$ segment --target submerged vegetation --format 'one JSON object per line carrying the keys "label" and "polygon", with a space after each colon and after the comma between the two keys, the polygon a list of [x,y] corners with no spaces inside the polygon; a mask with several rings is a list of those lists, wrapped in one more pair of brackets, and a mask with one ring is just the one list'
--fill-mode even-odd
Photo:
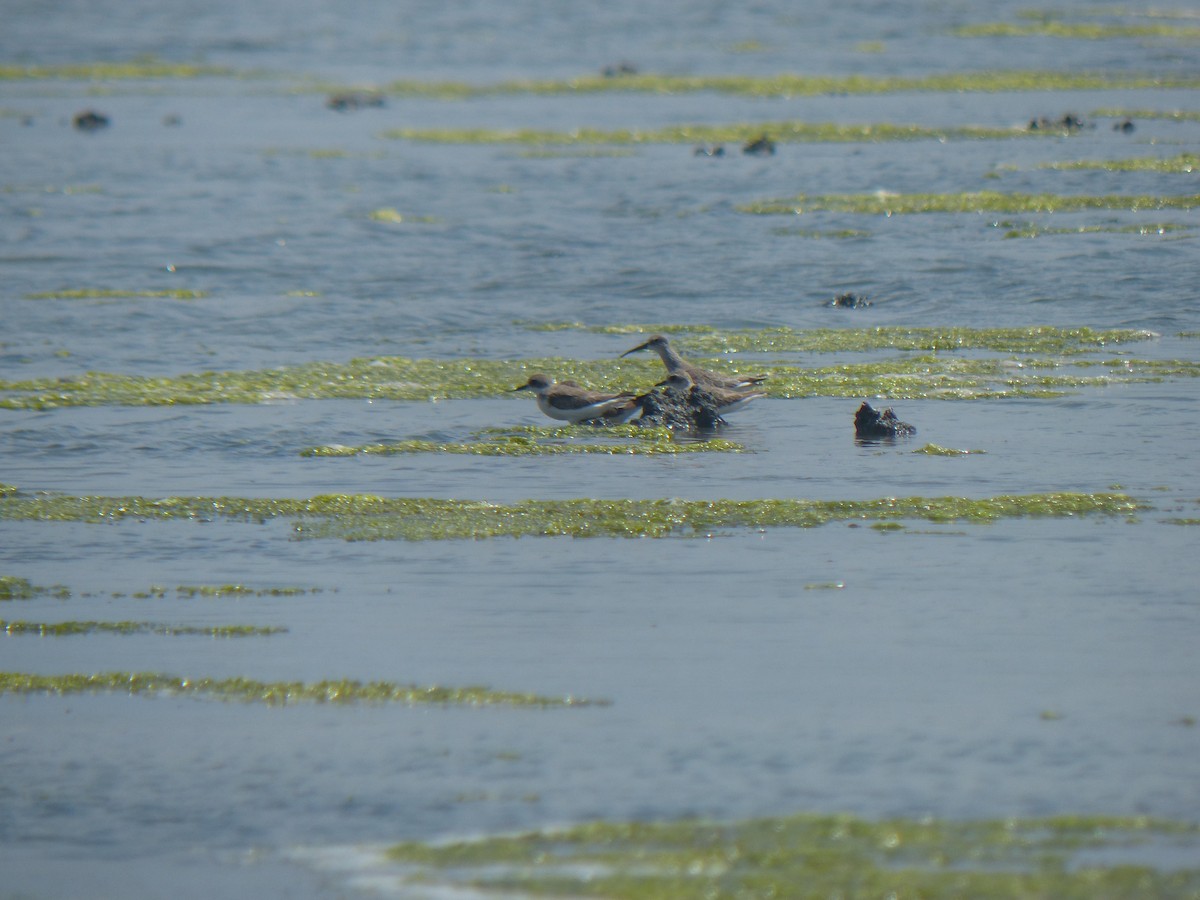
{"label": "submerged vegetation", "polygon": [[1200,27],[1161,23],[1151,24],[1115,24],[1070,22],[1048,19],[1043,21],[1019,23],[995,22],[961,26],[953,29],[951,33],[963,37],[1027,37],[1032,36],[1092,40],[1108,40],[1118,38],[1163,38],[1181,40],[1200,40]]}
{"label": "submerged vegetation", "polygon": [[406,843],[389,847],[386,861],[410,866],[412,884],[483,896],[548,896],[645,898],[826,897],[1018,898],[1185,897],[1200,892],[1200,867],[1163,871],[1126,862],[1146,846],[1194,848],[1200,833],[1196,825],[1140,818],[1066,817],[1024,820],[960,821],[901,819],[869,820],[847,815],[806,815],[726,823],[692,820],[673,822],[597,822],[560,829],[442,844]]}
{"label": "submerged vegetation", "polygon": [[26,295],[26,299],[125,299],[160,298],[186,300],[201,299],[209,296],[207,291],[179,289],[167,290],[90,289],[67,289],[65,290],[32,293]]}
{"label": "submerged vegetation", "polygon": [[880,191],[875,193],[813,195],[801,194],[791,198],[768,200],[739,205],[738,211],[753,214],[798,214],[827,211],[874,215],[937,213],[1049,213],[1099,209],[1138,211],[1170,209],[1190,210],[1200,205],[1200,195],[1168,196],[1142,195],[1079,195],[1010,193],[987,191],[940,194],[900,194]]}
{"label": "submerged vegetation", "polygon": [[369,220],[393,224],[434,224],[439,221],[436,217],[420,215],[404,214],[392,207],[373,209],[368,214]]}
{"label": "submerged vegetation", "polygon": [[1003,221],[994,223],[995,227],[1004,229],[1004,239],[1031,238],[1054,235],[1077,235],[1103,233],[1132,234],[1151,236],[1184,236],[1193,231],[1193,226],[1169,223],[1150,223],[1134,225],[1102,225],[1067,227],[1056,227],[1041,225],[1033,222],[1017,223]]}
{"label": "submerged vegetation", "polygon": [[[917,351],[926,355],[815,368],[772,363],[720,360],[712,364],[726,371],[767,370],[771,378],[764,387],[776,398],[811,396],[964,399],[1006,396],[1057,396],[1071,389],[1120,381],[1141,381],[1200,376],[1200,362],[1111,360],[1102,374],[1078,371],[1083,363],[1068,358],[1113,345],[1152,339],[1153,332],[1039,327],[1014,329],[902,328],[796,330],[785,328],[727,331],[688,326],[660,326],[662,332],[687,334],[684,352],[712,357],[740,352],[771,354],[808,352]],[[378,356],[339,363],[318,362],[258,371],[199,372],[169,377],[92,373],[69,377],[0,381],[0,408],[23,409],[110,405],[145,406],[227,403],[251,404],[284,400],[362,398],[367,399],[418,400],[512,396],[512,388],[538,370],[600,390],[647,390],[661,379],[662,365],[648,359],[420,359]],[[960,357],[943,351],[979,350],[1044,355],[1048,358],[1016,360]],[[641,334],[651,326],[591,326],[593,332],[609,334]],[[446,448],[443,452],[489,452],[489,448]],[[550,324],[544,330],[584,327],[572,324]],[[436,448],[412,444],[406,452]],[[658,452],[672,452],[664,441]]]}
{"label": "submerged vegetation", "polygon": [[65,586],[59,585],[47,587],[32,584],[26,579],[17,576],[7,575],[0,575],[0,601],[23,600],[28,600],[47,595],[65,599],[71,595]]}
{"label": "submerged vegetation", "polygon": [[28,65],[8,64],[0,65],[0,81],[29,80],[73,80],[96,81],[157,79],[182,79],[234,75],[236,71],[225,67],[161,61],[153,58],[141,58],[136,60],[121,62],[95,62],[52,65]]}
{"label": "submerged vegetation", "polygon": [[593,326],[577,322],[554,322],[528,325],[534,331],[578,330],[596,334],[637,336],[658,333],[682,336],[688,350],[703,354],[720,354],[738,352],[773,353],[818,353],[892,350],[933,352],[942,351],[981,350],[1010,353],[1062,355],[1088,353],[1118,345],[1151,341],[1160,337],[1157,333],[1143,329],[1105,329],[1032,326],[1013,328],[985,328],[880,326],[867,328],[798,329],[782,326],[751,329],[719,329],[712,326],[668,323],[648,323]]}
{"label": "submerged vegetation", "polygon": [[105,633],[124,635],[145,634],[176,636],[204,636],[217,638],[261,636],[283,633],[288,629],[281,627],[238,625],[210,626],[186,626],[137,621],[69,621],[52,623],[19,621],[6,621],[0,618],[0,630],[10,635],[33,635],[45,637],[55,637]]}
{"label": "submerged vegetation", "polygon": [[262,523],[279,518],[292,520],[296,538],[337,538],[349,540],[419,540],[551,536],[590,537],[710,537],[715,533],[751,528],[814,527],[834,522],[923,520],[941,522],[990,523],[1004,518],[1101,516],[1130,517],[1147,506],[1124,493],[1054,492],[973,499],[961,497],[894,497],[845,501],[786,499],[747,500],[617,499],[528,500],[507,505],[482,501],[364,495],[321,495],[306,499],[215,497],[177,497],[159,498],[50,495],[0,500],[0,520],[103,522],[157,520],[213,521],[218,519]]}
{"label": "submerged vegetation", "polygon": [[[304,457],[345,457],[363,455],[388,455],[418,453],[439,453],[490,456],[520,456],[576,454],[629,455],[667,455],[694,452],[740,452],[746,448],[735,442],[717,438],[702,440],[679,440],[669,428],[627,425],[600,427],[573,425],[554,428],[533,426],[508,429],[488,429],[475,435],[479,440],[455,443],[413,439],[389,443],[376,443],[360,446],[331,445],[308,448],[300,452]],[[598,437],[610,440],[604,443],[596,441]],[[578,441],[579,437],[588,437],[590,441]]]}
{"label": "submerged vegetation", "polygon": [[776,142],[871,142],[913,140],[992,139],[1027,136],[1032,133],[1022,128],[989,128],[969,126],[935,128],[887,123],[851,125],[836,123],[814,123],[799,121],[770,121],[721,125],[685,125],[643,130],[578,128],[568,131],[550,131],[530,129],[428,129],[406,128],[387,130],[380,136],[393,139],[443,143],[470,144],[571,145],[619,145],[673,143],[747,143],[767,133]]}
{"label": "submerged vegetation", "polygon": [[1123,119],[1169,119],[1179,121],[1200,121],[1200,110],[1166,110],[1119,108],[1102,108],[1094,111],[1093,115],[1100,117]]}
{"label": "submerged vegetation", "polygon": [[385,94],[436,99],[461,99],[499,95],[526,94],[541,95],[612,92],[630,92],[672,94],[706,92],[766,97],[841,95],[870,95],[923,92],[988,92],[1144,89],[1149,88],[1192,88],[1200,86],[1200,78],[1192,76],[1135,74],[1112,72],[1072,72],[1048,70],[1004,70],[998,71],[941,73],[921,76],[870,76],[862,75],[828,76],[785,73],[764,76],[744,75],[677,75],[642,73],[612,78],[597,74],[562,80],[517,80],[482,86],[463,82],[395,81],[383,87]]}
{"label": "submerged vegetation", "polygon": [[364,702],[415,705],[512,706],[540,708],[597,705],[605,705],[607,701],[583,699],[571,696],[555,697],[495,690],[481,686],[458,687],[405,685],[387,681],[326,680],[312,683],[282,681],[266,682],[243,678],[192,678],[158,673],[136,672],[116,672],[88,674],[42,675],[17,672],[0,672],[0,694],[65,694],[121,692],[139,696],[188,695],[217,699],[282,705],[299,702],[347,704]]}
{"label": "submerged vegetation", "polygon": [[[272,597],[293,596],[320,592],[321,588],[285,587],[254,588],[239,584],[220,585],[180,585],[174,589],[174,595],[179,599],[234,597]],[[28,580],[17,576],[0,576],[0,600],[29,599],[44,596],[49,596],[64,600],[72,598],[72,591],[65,585],[44,586],[31,584]],[[135,599],[164,599],[172,591],[163,585],[153,585],[127,595],[121,592],[99,592],[91,590],[80,591],[78,596],[84,598],[103,596],[118,598],[129,596]]]}
{"label": "submerged vegetation", "polygon": [[1173,157],[1162,158],[1158,157],[1142,157],[1113,160],[1083,160],[1042,164],[1042,168],[1061,170],[1101,170],[1125,172],[1132,171],[1147,171],[1169,173],[1191,174],[1200,169],[1200,156],[1185,152]]}
{"label": "submerged vegetation", "polygon": [[985,454],[986,451],[978,449],[957,449],[945,447],[931,443],[928,443],[917,449],[912,451],[913,453],[934,456],[940,456],[955,457],[960,456]]}

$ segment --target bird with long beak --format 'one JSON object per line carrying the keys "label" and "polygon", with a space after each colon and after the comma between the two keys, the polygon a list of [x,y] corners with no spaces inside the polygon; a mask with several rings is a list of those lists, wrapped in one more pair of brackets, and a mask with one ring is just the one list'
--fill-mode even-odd
{"label": "bird with long beak", "polygon": [[528,381],[511,391],[531,390],[535,393],[539,409],[549,417],[574,424],[592,420],[603,420],[610,423],[626,423],[643,409],[633,393],[607,394],[588,390],[572,382],[556,383],[554,379],[540,373],[530,376]]}
{"label": "bird with long beak", "polygon": [[742,391],[750,389],[766,380],[767,374],[729,376],[700,368],[685,361],[670,344],[668,338],[662,335],[654,335],[646,341],[620,355],[622,358],[636,352],[647,349],[655,351],[660,357],[670,375],[681,373],[686,375],[697,385],[704,389],[712,387],[730,391]]}
{"label": "bird with long beak", "polygon": [[746,391],[732,390],[711,385],[697,384],[686,372],[675,372],[657,386],[667,387],[679,392],[690,399],[694,396],[692,391],[697,391],[709,397],[715,406],[718,415],[723,415],[739,410],[755,399],[767,396],[766,391]]}

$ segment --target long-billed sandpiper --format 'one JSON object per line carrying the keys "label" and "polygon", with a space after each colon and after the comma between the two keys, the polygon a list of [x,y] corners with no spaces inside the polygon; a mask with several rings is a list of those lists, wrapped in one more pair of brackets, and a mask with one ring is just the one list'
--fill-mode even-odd
{"label": "long-billed sandpiper", "polygon": [[600,419],[612,423],[626,423],[641,411],[641,406],[634,394],[627,392],[616,394],[607,394],[588,390],[572,382],[556,383],[552,378],[540,373],[531,376],[525,384],[513,389],[513,391],[532,390],[536,396],[538,406],[543,413],[552,418],[573,423]]}
{"label": "long-billed sandpiper", "polygon": [[762,383],[768,376],[764,374],[730,376],[706,370],[693,365],[684,360],[663,335],[654,335],[645,342],[623,353],[621,357],[646,349],[654,350],[661,358],[669,374],[683,373],[690,377],[693,382],[705,389],[712,387],[730,391],[743,391]]}
{"label": "long-billed sandpiper", "polygon": [[693,389],[707,395],[715,405],[717,414],[722,415],[739,410],[755,399],[767,396],[766,391],[755,391],[733,390],[709,384],[698,384],[685,372],[674,372],[656,386],[665,386],[691,397]]}

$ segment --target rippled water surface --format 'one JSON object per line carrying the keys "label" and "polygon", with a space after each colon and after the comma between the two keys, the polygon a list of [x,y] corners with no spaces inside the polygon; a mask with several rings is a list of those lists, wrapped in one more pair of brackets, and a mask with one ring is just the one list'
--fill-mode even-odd
{"label": "rippled water surface", "polygon": [[[705,537],[383,541],[297,540],[292,521],[23,521],[0,516],[0,574],[71,591],[0,603],[0,620],[282,626],[286,633],[242,638],[152,634],[0,635],[0,670],[48,675],[116,671],[297,681],[347,678],[502,689],[607,700],[611,704],[554,709],[242,704],[193,697],[0,695],[0,897],[345,896],[353,878],[316,864],[345,848],[608,819],[732,818],[804,811],[963,818],[1091,813],[1200,820],[1197,518],[1200,477],[1197,383],[1185,371],[1146,381],[1123,377],[1057,394],[977,400],[769,396],[730,418],[740,454],[491,457],[441,454],[305,458],[305,447],[404,440],[462,441],[486,427],[547,424],[527,393],[429,401],[275,398],[258,405],[95,406],[0,410],[0,482],[32,495],[275,497],[356,494],[517,502],[532,498],[855,499],[1124,491],[1145,507],[1135,516],[1061,518],[727,529]],[[1158,337],[1086,353],[1087,361],[1198,361],[1200,259],[1194,209],[1092,209],[1079,212],[749,215],[743,205],[802,194],[999,192],[1172,197],[1199,195],[1196,173],[1045,168],[1044,164],[1177,156],[1200,148],[1194,88],[753,97],[712,92],[499,93],[452,100],[391,95],[384,105],[338,114],[324,104],[331,91],[397,82],[568,80],[626,60],[655,75],[924,75],[1006,69],[1199,77],[1194,38],[959,37],[954,26],[1021,19],[1018,4],[712,4],[362,3],[51,3],[7,3],[0,32],[0,65],[47,67],[144,59],[222,67],[226,74],[96,81],[67,76],[0,79],[0,383],[107,372],[161,377],[398,356],[511,361],[514,388],[529,357],[612,360],[641,338],[545,324],[824,328],[1053,326],[1152,330]],[[780,144],[773,156],[694,157],[691,143],[568,145],[424,142],[384,136],[390,128],[610,129],[789,121],[1007,127],[1069,111],[1095,126],[1065,137]],[[712,358],[710,365],[831,367],[914,355],[890,350]],[[852,417],[861,399],[894,408],[919,434],[890,444],[855,444]],[[234,585],[253,593],[187,598],[176,585]],[[70,120],[88,107],[109,116],[109,128],[84,134]],[[844,291],[871,298],[864,310],[828,307]],[[913,452],[927,443],[983,453],[945,456]]]}

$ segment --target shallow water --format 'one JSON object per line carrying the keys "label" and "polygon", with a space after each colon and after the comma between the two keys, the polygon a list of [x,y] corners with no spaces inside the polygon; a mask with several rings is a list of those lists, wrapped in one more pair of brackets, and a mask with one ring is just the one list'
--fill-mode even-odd
{"label": "shallow water", "polygon": [[[307,681],[335,678],[468,685],[610,700],[612,705],[550,710],[244,705],[203,699],[99,695],[0,697],[0,896],[347,896],[356,870],[321,864],[390,841],[527,829],[600,818],[742,817],[808,811],[963,818],[1090,813],[1200,820],[1195,526],[1200,464],[1195,381],[1173,378],[1084,389],[1054,399],[870,400],[918,426],[917,438],[867,446],[853,442],[854,399],[764,399],[738,414],[724,434],[747,452],[659,457],[299,456],[304,447],[421,438],[457,441],[486,426],[546,423],[527,394],[434,402],[327,400],[238,405],[0,410],[0,482],[71,495],[304,497],[337,492],[515,501],[531,498],[859,498],[1124,491],[1150,506],[1135,518],[1011,519],[990,524],[907,522],[897,531],[845,523],[652,540],[537,538],[423,542],[295,540],[290,522],[0,522],[0,572],[73,593],[0,604],[0,619],[283,625],[285,635],[225,640],[188,636],[0,637],[0,670],[52,674],[118,670]],[[257,4],[67,4],[52,18],[34,3],[6,11],[0,62],[47,65],[138,57],[228,66],[251,76],[95,83],[67,80],[0,80],[0,379],[243,370],[386,355],[514,360],[514,387],[523,357],[615,358],[638,339],[534,324],[685,323],[720,327],[1077,326],[1153,329],[1162,337],[1088,356],[1197,361],[1200,269],[1194,210],[987,214],[750,216],[738,205],[804,193],[979,191],[1196,195],[1195,174],[1039,169],[1041,163],[1197,153],[1200,123],[1139,117],[1133,135],[1112,132],[1109,118],[1070,138],[781,145],[773,157],[696,158],[683,143],[532,152],[518,144],[445,145],[380,138],[389,127],[606,128],[791,120],[1004,126],[1098,109],[1196,109],[1195,91],[1177,89],[752,98],[715,94],[502,95],[455,101],[389,98],[386,107],[334,114],[317,84],[571,78],[629,58],[649,73],[911,75],[1013,68],[1108,71],[1197,76],[1193,44],[1167,39],[958,38],[945,29],[982,20],[971,5],[840,3],[796,13],[785,5],[615,4],[585,11],[482,2],[408,7]],[[316,588],[296,596],[178,597],[176,584]],[[201,297],[31,297],[71,290],[204,291]],[[816,367],[903,355],[844,353],[755,359]],[[78,133],[69,118],[89,106],[112,117],[108,130]],[[1011,226],[1115,229],[1006,240]],[[844,290],[870,296],[873,306],[852,312],[823,305]],[[986,452],[954,458],[913,453],[926,442]],[[1118,226],[1166,223],[1184,231],[1122,234]],[[1021,4],[998,4],[982,21],[1010,21]]]}

